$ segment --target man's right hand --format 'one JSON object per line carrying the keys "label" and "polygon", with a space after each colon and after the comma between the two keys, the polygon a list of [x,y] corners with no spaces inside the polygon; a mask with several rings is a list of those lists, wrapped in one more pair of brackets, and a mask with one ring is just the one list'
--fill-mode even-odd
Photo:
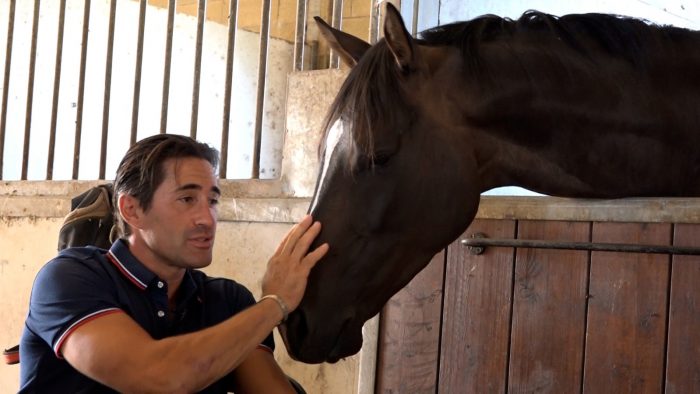
{"label": "man's right hand", "polygon": [[307,215],[289,231],[269,261],[262,283],[263,296],[273,294],[281,298],[290,312],[297,308],[303,296],[307,283],[309,272],[315,265],[329,250],[329,245],[325,243],[309,253],[309,248],[321,229],[321,222],[314,222],[311,216]]}

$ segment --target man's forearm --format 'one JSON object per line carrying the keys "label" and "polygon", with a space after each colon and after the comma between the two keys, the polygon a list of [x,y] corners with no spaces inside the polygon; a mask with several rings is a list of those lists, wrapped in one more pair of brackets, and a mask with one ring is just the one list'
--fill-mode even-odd
{"label": "man's forearm", "polygon": [[164,371],[171,376],[173,382],[180,382],[175,386],[188,391],[196,391],[204,388],[223,377],[242,363],[246,356],[262,342],[282,319],[282,311],[274,300],[267,299],[241,312],[221,323],[195,333],[162,339],[157,345],[164,351],[155,350],[163,357]]}

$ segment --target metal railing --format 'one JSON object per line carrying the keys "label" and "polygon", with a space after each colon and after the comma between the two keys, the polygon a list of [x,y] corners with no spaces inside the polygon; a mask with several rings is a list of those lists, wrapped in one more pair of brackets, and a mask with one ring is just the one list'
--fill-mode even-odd
{"label": "metal railing", "polygon": [[[61,102],[61,98],[72,87],[63,83],[62,74],[73,71],[65,61],[76,61],[64,52],[66,42],[77,41],[77,37],[69,40],[66,34],[66,0],[57,2],[34,0],[31,21],[31,39],[29,44],[27,84],[21,88],[13,79],[23,65],[23,34],[17,32],[19,5],[27,7],[29,3],[6,0],[7,14],[5,55],[0,113],[0,181],[7,170],[6,155],[11,148],[5,144],[9,133],[18,132],[19,127],[13,126],[8,131],[8,119],[22,115],[18,110],[8,112],[9,99],[25,95],[22,153],[19,175],[8,178],[28,179],[29,164],[34,160],[30,155],[30,146],[39,142],[47,144],[45,180],[55,179],[57,162],[67,167],[69,159],[58,159],[57,150],[64,154],[66,149],[57,148],[57,142],[62,142],[66,137],[58,132],[59,119],[74,116],[71,179],[78,179],[83,166],[98,167],[98,179],[106,179],[107,157],[113,139],[128,139],[130,145],[135,143],[140,132],[139,121],[148,112],[150,117],[154,111],[143,110],[144,59],[145,42],[153,31],[149,24],[153,7],[145,0],[135,0],[127,3],[138,7],[138,26],[132,50],[135,54],[133,80],[127,84],[134,87],[128,103],[115,102],[113,73],[126,66],[115,52],[116,21],[125,13],[117,8],[118,0],[86,0],[82,3],[79,66],[76,91],[70,92],[74,99],[69,112]],[[250,178],[259,178],[265,113],[266,81],[272,71],[268,66],[272,0],[260,0],[261,6],[258,51],[257,75],[248,77],[255,82],[255,108],[253,121],[252,152]],[[238,25],[239,0],[229,0],[228,21],[225,50],[225,71],[222,79],[223,91],[221,134],[217,144],[221,153],[220,176],[227,179],[227,167],[230,159],[232,95],[236,81],[234,74],[234,63]],[[176,32],[177,0],[169,0],[167,6],[167,24],[165,28],[161,99],[158,132],[165,133],[174,131],[167,121],[173,110],[169,105],[172,98],[174,36]],[[200,114],[204,48],[207,0],[198,0],[194,58],[186,61],[194,61],[189,129],[190,136],[197,138]],[[310,55],[307,40],[309,3],[316,0],[297,0],[290,71],[303,71]],[[99,137],[99,164],[80,157],[85,140],[85,116],[99,111],[85,109],[89,106],[101,106],[101,124]],[[45,74],[52,68],[53,80],[50,94],[40,94],[51,98],[50,122],[46,126],[36,123],[36,94],[35,77],[38,72]],[[100,103],[90,102],[98,100],[86,98],[86,89],[95,85],[94,79],[88,80],[90,51],[105,47],[104,70],[100,84],[104,87]],[[44,60],[37,71],[38,39],[47,18],[56,21],[55,51],[52,66]],[[95,18],[96,6],[102,6],[109,1],[107,38],[102,43],[91,29],[91,19]],[[111,116],[110,109],[116,105],[131,106],[128,130],[113,130]],[[375,42],[379,35],[379,20],[382,0],[367,0],[370,13],[369,42]],[[343,0],[325,0],[330,6],[330,18],[333,27],[342,28]],[[413,34],[416,26],[418,0],[413,0]],[[43,12],[46,7],[55,7],[56,3],[58,8],[55,16]],[[338,58],[332,54],[329,67],[338,67]],[[67,2],[70,7],[81,7],[75,2]],[[37,178],[35,167],[33,178]]]}
{"label": "metal railing", "polygon": [[469,248],[470,254],[479,255],[483,253],[487,247],[503,247],[522,248],[545,249],[591,251],[636,253],[657,254],[700,255],[700,247],[660,245],[648,245],[613,243],[589,242],[556,241],[518,239],[505,239],[497,238],[489,239],[485,234],[477,233],[468,238],[460,240],[460,244]]}

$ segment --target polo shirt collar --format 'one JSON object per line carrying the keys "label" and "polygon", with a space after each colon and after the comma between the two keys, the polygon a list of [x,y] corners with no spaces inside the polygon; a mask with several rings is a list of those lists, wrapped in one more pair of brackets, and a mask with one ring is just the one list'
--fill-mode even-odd
{"label": "polo shirt collar", "polygon": [[130,252],[126,241],[120,239],[113,243],[107,254],[107,256],[111,263],[115,265],[124,276],[135,285],[141,289],[146,289],[151,282],[155,279],[158,279],[156,275],[148,269]]}
{"label": "polo shirt collar", "polygon": [[[144,290],[151,285],[156,285],[160,280],[157,275],[144,266],[130,251],[127,243],[122,239],[118,239],[111,247],[107,254],[108,260],[117,267],[120,272],[131,282],[140,289]],[[190,269],[187,269],[179,290],[182,295],[182,300],[187,300],[197,293],[198,287]]]}

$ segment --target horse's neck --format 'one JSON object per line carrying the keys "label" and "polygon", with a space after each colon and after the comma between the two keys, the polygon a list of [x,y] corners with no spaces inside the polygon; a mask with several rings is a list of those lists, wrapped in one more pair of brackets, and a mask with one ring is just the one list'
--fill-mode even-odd
{"label": "horse's neck", "polygon": [[634,195],[700,195],[700,186],[691,184],[700,174],[700,155],[688,146],[698,146],[700,125],[700,82],[691,88],[683,87],[682,76],[664,76],[667,86],[661,86],[649,76],[625,71],[629,66],[618,61],[602,66],[597,75],[576,65],[563,65],[563,71],[545,65],[528,67],[528,73],[517,67],[499,73],[489,88],[480,90],[478,96],[468,93],[461,110],[467,119],[466,129],[475,150],[482,182],[486,189],[498,186],[517,185],[547,194],[566,196],[611,197]]}

